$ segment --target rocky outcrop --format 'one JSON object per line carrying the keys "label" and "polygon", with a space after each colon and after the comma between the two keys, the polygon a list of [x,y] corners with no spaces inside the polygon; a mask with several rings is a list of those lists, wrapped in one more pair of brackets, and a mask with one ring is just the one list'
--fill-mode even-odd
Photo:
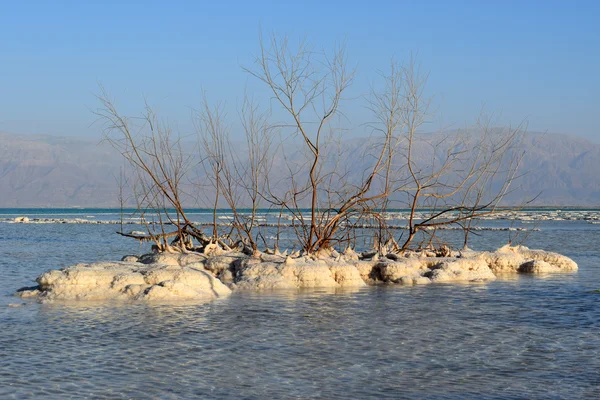
{"label": "rocky outcrop", "polygon": [[22,290],[16,294],[22,297],[34,297],[40,300],[104,300],[108,299],[129,300],[157,300],[200,299],[210,300],[230,294],[231,290],[220,281],[203,269],[202,264],[190,264],[186,266],[164,264],[160,263],[148,264],[143,264],[135,262],[100,262],[89,264],[80,264],[59,270],[48,271],[37,278],[39,286],[35,288]]}
{"label": "rocky outcrop", "polygon": [[553,270],[543,271],[546,272],[556,272],[555,270],[568,272],[571,271],[577,271],[578,267],[574,261],[568,257],[554,252],[550,252],[542,250],[533,250],[523,246],[519,246],[515,248],[511,248],[518,254],[521,255],[526,259],[541,261],[543,261],[555,267]]}
{"label": "rocky outcrop", "polygon": [[[533,250],[523,246],[518,246],[512,247],[507,245],[493,252],[479,252],[469,251],[464,253],[464,257],[483,258],[495,275],[518,273],[529,272],[535,272],[539,273],[548,272],[568,272],[577,271],[578,267],[576,263],[571,259],[558,253],[541,250]],[[536,271],[532,271],[530,267],[523,267],[523,265],[535,260],[544,262],[547,264],[537,264]]]}
{"label": "rocky outcrop", "polygon": [[485,261],[479,258],[434,257],[406,257],[408,258],[382,262],[375,266],[380,280],[384,282],[404,284],[425,284],[435,282],[477,282],[490,281],[496,279],[496,277]]}
{"label": "rocky outcrop", "polygon": [[573,272],[577,270],[577,264],[569,258],[556,253],[539,250],[532,250],[522,246],[514,247],[505,246],[493,252],[480,252],[467,249],[460,252],[411,252],[382,256],[373,252],[360,255],[349,248],[341,254],[334,251],[310,256],[256,253],[253,257],[236,251],[216,252],[211,255],[195,253],[163,253],[138,256],[125,256],[121,262],[103,262],[77,265],[59,270],[49,271],[37,278],[38,287],[23,289],[17,293],[23,297],[32,297],[42,300],[90,300],[111,299],[136,300],[212,299],[230,294],[231,290],[260,290],[316,288],[359,288],[368,284],[384,283],[410,285],[444,282],[487,282],[505,274]]}
{"label": "rocky outcrop", "polygon": [[235,288],[244,289],[282,289],[348,287],[358,287],[366,285],[355,265],[332,259],[312,259],[305,257],[299,259],[286,258],[279,262],[273,261],[263,261],[259,259],[249,259],[241,262],[236,272]]}
{"label": "rocky outcrop", "polygon": [[541,273],[560,272],[560,267],[551,264],[545,261],[539,260],[531,260],[522,264],[519,268],[519,272],[524,273]]}
{"label": "rocky outcrop", "polygon": [[447,260],[439,264],[432,268],[431,272],[425,275],[433,282],[482,282],[495,280],[497,278],[487,264],[483,260],[477,259],[460,258]]}

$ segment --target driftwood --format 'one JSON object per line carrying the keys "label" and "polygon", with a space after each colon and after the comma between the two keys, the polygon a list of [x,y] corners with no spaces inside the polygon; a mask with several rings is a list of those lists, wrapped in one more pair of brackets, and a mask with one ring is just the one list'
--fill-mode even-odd
{"label": "driftwood", "polygon": [[[204,247],[216,240],[207,235],[203,232],[190,224],[186,224],[179,230],[170,232],[154,234],[153,233],[143,234],[126,233],[118,231],[116,233],[122,236],[135,239],[141,242],[148,241],[154,241],[158,242],[165,239],[174,238],[172,245],[180,241],[181,236],[195,239]],[[218,237],[215,242],[224,249],[229,249],[229,246]]]}
{"label": "driftwood", "polygon": [[146,235],[130,234],[122,232],[117,231],[116,233],[122,236],[126,237],[133,238],[140,241],[147,241],[165,238],[173,237],[178,235],[178,231],[163,234],[151,235]]}

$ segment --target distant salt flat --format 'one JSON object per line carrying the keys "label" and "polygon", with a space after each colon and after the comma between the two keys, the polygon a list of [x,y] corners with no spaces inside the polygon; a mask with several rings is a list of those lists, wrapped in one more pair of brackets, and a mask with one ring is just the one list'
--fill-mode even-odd
{"label": "distant salt flat", "polygon": [[[600,209],[526,209],[524,210],[500,210],[491,215],[479,217],[478,221],[500,221],[517,222],[528,224],[543,221],[582,221],[594,224],[600,223]],[[88,213],[85,218],[67,214],[55,214],[51,212],[45,213],[38,212],[30,214],[6,214],[0,213],[0,223],[58,224],[140,224],[143,220],[138,216],[128,214],[121,219],[117,209],[112,213],[100,213],[96,214]],[[385,217],[387,224],[402,229],[410,217],[408,210],[386,212]],[[254,217],[255,222],[266,226],[270,226],[277,223],[280,214],[273,212],[262,212]],[[198,225],[204,225],[212,222],[212,213],[189,213],[201,218],[195,218]],[[218,216],[219,223],[223,225],[231,224],[235,217],[229,212],[221,212]],[[297,219],[290,213],[283,213],[281,221],[291,222]],[[414,219],[421,220],[427,218],[427,212],[416,212]],[[148,218],[146,222],[153,225],[154,221]],[[250,216],[250,213],[240,213],[241,216]],[[449,213],[447,218],[451,218],[453,214]],[[365,228],[370,224],[365,223]]]}

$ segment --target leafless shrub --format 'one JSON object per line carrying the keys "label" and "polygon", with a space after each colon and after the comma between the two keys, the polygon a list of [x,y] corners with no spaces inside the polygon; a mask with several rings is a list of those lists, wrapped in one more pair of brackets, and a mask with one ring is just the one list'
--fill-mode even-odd
{"label": "leafless shrub", "polygon": [[[372,89],[366,103],[374,119],[360,126],[370,128],[371,137],[363,143],[359,154],[351,154],[341,127],[350,120],[342,111],[346,93],[354,78],[354,72],[348,65],[344,46],[336,47],[332,52],[314,51],[304,41],[292,46],[289,40],[271,35],[267,40],[260,39],[260,50],[253,67],[244,70],[268,87],[271,95],[271,105],[283,112],[285,120],[274,122],[271,114],[263,111],[257,102],[245,96],[239,115],[246,144],[243,152],[232,142],[222,103],[210,104],[205,97],[195,119],[198,136],[195,156],[183,151],[180,137],[160,122],[148,104],[140,119],[128,119],[120,114],[104,90],[98,97],[102,107],[96,112],[103,123],[105,139],[122,154],[137,173],[135,191],[141,216],[151,214],[158,219],[159,233],[148,226],[148,236],[161,251],[186,251],[193,248],[192,237],[205,246],[212,242],[225,247],[241,244],[247,252],[257,253],[259,240],[266,246],[279,247],[284,213],[291,217],[290,227],[305,253],[316,253],[350,245],[357,240],[357,231],[374,226],[373,243],[379,252],[395,251],[400,252],[417,247],[442,246],[437,234],[439,227],[458,224],[463,230],[465,247],[476,218],[494,213],[502,200],[514,187],[523,154],[524,126],[494,130],[491,120],[482,115],[473,129],[427,135],[421,133],[430,115],[430,100],[424,96],[428,75],[420,72],[419,66],[412,58],[406,66],[392,61],[388,72],[380,74],[381,87]],[[206,235],[187,218],[184,207],[184,178],[193,170],[199,179],[197,196],[205,195],[213,208],[212,236]],[[278,212],[275,241],[268,244],[256,214],[265,205]],[[408,208],[408,232],[400,237],[389,225],[390,209]],[[221,229],[217,210],[223,202],[231,210],[233,218],[228,230]],[[250,212],[239,211],[244,205]]]}

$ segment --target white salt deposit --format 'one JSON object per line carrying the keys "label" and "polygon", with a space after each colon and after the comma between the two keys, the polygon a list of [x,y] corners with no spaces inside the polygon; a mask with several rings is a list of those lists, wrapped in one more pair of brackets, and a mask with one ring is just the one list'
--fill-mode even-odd
{"label": "white salt deposit", "polygon": [[383,256],[375,253],[360,256],[350,248],[340,254],[334,251],[322,253],[318,256],[292,256],[261,253],[252,257],[233,251],[227,252],[221,251],[211,255],[195,253],[180,254],[172,253],[149,254],[141,256],[125,256],[121,262],[101,262],[77,265],[44,273],[37,278],[39,286],[20,290],[17,294],[23,297],[32,297],[43,301],[60,300],[99,300],[108,299],[137,300],[212,299],[228,295],[232,289],[260,290],[271,289],[328,288],[362,287],[367,284],[386,283],[409,285],[443,282],[483,282],[495,280],[498,276],[521,273],[553,273],[572,272],[577,270],[577,264],[566,256],[541,250],[532,250],[522,246],[513,247],[505,246],[493,252],[480,252],[467,249],[461,252],[448,252],[448,257],[436,257],[434,252],[410,252]]}

